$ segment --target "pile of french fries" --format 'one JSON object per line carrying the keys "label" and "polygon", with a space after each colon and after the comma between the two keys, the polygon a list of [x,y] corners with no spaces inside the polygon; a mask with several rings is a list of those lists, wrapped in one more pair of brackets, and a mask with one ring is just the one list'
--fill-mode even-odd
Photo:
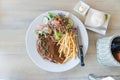
{"label": "pile of french fries", "polygon": [[77,45],[76,35],[75,32],[74,33],[71,29],[70,31],[66,31],[64,35],[62,37],[58,42],[58,43],[56,44],[60,46],[58,51],[59,51],[60,54],[59,55],[60,58],[62,54],[63,55],[65,56],[65,60],[62,62],[64,63],[70,59],[72,58],[76,58],[78,50]]}

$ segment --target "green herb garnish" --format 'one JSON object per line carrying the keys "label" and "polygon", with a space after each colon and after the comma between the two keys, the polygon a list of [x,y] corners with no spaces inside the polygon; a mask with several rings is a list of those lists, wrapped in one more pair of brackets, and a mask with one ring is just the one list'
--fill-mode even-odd
{"label": "green herb garnish", "polygon": [[108,15],[108,14],[105,14],[105,18],[107,21]]}

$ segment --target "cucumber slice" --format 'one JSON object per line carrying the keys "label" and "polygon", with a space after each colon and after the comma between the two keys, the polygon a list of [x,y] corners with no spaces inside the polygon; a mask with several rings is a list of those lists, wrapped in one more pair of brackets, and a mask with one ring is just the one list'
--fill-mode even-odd
{"label": "cucumber slice", "polygon": [[38,33],[42,35],[43,33],[43,31],[38,31]]}
{"label": "cucumber slice", "polygon": [[74,24],[73,20],[71,19],[70,18],[68,23],[71,25],[71,28]]}
{"label": "cucumber slice", "polygon": [[43,23],[46,24],[48,23],[49,19],[47,16],[44,16],[43,19]]}
{"label": "cucumber slice", "polygon": [[36,30],[35,31],[34,30],[35,34],[41,34],[42,36],[43,32],[44,31],[40,31]]}
{"label": "cucumber slice", "polygon": [[72,27],[71,24],[68,23],[66,26],[67,30],[68,29]]}
{"label": "cucumber slice", "polygon": [[67,29],[71,28],[72,26],[73,28],[74,23],[72,19],[69,19],[68,24],[66,26]]}

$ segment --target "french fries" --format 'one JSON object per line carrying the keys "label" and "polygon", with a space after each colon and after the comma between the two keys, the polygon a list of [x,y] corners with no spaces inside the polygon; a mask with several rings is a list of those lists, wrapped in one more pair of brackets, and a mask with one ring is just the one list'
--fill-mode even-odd
{"label": "french fries", "polygon": [[60,58],[62,54],[65,56],[65,60],[62,62],[64,63],[70,59],[73,58],[75,58],[77,55],[78,50],[77,47],[76,35],[71,29],[70,31],[66,31],[63,37],[58,41],[57,45],[59,45],[60,46],[58,51],[59,51],[60,54],[59,55]]}

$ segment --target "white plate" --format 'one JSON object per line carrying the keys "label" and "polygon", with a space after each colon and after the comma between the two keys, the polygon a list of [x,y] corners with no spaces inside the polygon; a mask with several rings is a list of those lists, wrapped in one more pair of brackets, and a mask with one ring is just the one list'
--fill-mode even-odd
{"label": "white plate", "polygon": [[[36,41],[37,39],[35,34],[34,31],[36,29],[36,25],[39,23],[43,23],[42,22],[43,15],[44,16],[48,15],[48,12],[46,12],[42,14],[35,19],[30,25],[26,33],[26,46],[27,52],[30,57],[35,64],[39,67],[47,71],[54,72],[61,72],[69,70],[76,66],[79,62],[79,59],[78,58],[69,60],[69,61],[64,64],[56,64],[47,60],[43,59],[38,53],[36,47]],[[83,49],[84,55],[86,54],[88,46],[88,36],[85,26],[83,24],[77,17],[70,13],[70,17],[74,22],[74,24],[75,26],[79,26],[79,28],[81,35],[83,43],[84,48]],[[57,10],[52,10],[54,11],[48,11],[56,14],[58,13],[62,13],[65,14],[69,12]]]}

